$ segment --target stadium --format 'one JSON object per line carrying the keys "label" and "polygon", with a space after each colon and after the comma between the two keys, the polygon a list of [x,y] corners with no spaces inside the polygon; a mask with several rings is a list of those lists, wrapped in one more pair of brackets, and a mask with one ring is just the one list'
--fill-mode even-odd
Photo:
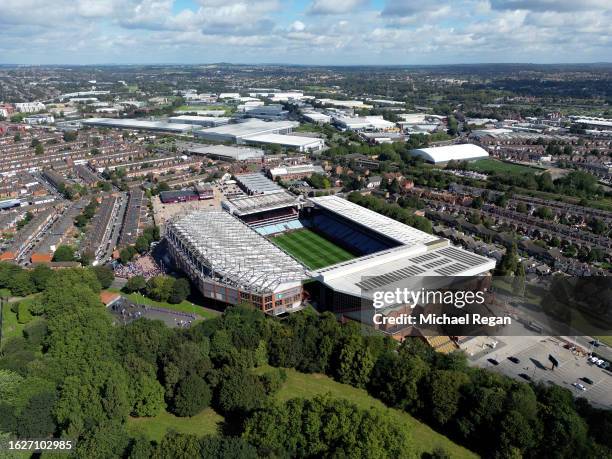
{"label": "stadium", "polygon": [[[303,199],[282,190],[276,193],[247,196],[230,199],[223,203],[224,212],[202,212],[171,223],[166,230],[174,258],[199,286],[204,296],[232,304],[248,299],[268,313],[276,315],[298,309],[299,298],[305,295],[320,309],[357,317],[363,301],[373,291],[414,277],[445,276],[480,276],[495,268],[495,261],[450,245],[449,240],[426,233],[336,196],[328,196]],[[310,279],[305,290],[303,283]]]}

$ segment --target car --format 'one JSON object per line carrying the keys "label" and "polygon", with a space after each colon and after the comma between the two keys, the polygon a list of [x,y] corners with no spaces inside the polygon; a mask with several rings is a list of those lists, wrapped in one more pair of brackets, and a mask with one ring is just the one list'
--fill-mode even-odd
{"label": "car", "polygon": [[579,379],[583,380],[582,381],[590,385],[594,384],[593,380],[589,379],[591,378],[585,377],[583,377]]}
{"label": "car", "polygon": [[526,380],[526,381],[530,381],[533,379],[530,376],[524,373],[520,373],[518,376]]}
{"label": "car", "polygon": [[600,366],[604,364],[606,362],[602,359],[596,359],[598,360],[594,363],[598,366]]}
{"label": "car", "polygon": [[490,358],[486,360],[489,360],[487,361],[494,365],[499,365],[499,363],[496,359]]}
{"label": "car", "polygon": [[520,362],[520,359],[516,358],[518,357],[511,356],[507,358],[509,359],[507,360],[509,360],[514,363],[517,364],[521,363]]}
{"label": "car", "polygon": [[605,361],[602,363],[597,365],[601,368],[604,369],[608,369],[610,365],[610,363]]}
{"label": "car", "polygon": [[593,345],[594,347],[598,347],[602,344],[597,340],[594,340],[589,343],[589,344]]}
{"label": "car", "polygon": [[598,360],[598,358],[594,356],[590,356],[588,359],[588,362],[591,363],[596,363]]}
{"label": "car", "polygon": [[586,387],[582,384],[576,382],[571,384],[573,385],[577,390],[586,391]]}

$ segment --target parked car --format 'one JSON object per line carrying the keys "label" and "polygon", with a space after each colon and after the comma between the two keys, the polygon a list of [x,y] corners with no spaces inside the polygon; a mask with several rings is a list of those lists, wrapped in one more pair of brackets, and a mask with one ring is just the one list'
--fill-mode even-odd
{"label": "parked car", "polygon": [[594,383],[590,378],[586,377],[582,377],[581,380],[586,383],[590,385],[594,384]]}
{"label": "parked car", "polygon": [[520,362],[520,359],[516,358],[518,357],[511,356],[507,358],[509,359],[507,360],[509,360],[514,363],[517,364],[521,363]]}
{"label": "parked car", "polygon": [[582,391],[586,391],[586,387],[582,384],[575,382],[576,383],[572,383],[572,387],[573,386],[577,389]]}
{"label": "parked car", "polygon": [[488,360],[491,364],[495,365],[499,365],[499,363],[496,359],[490,358]]}
{"label": "parked car", "polygon": [[524,373],[520,373],[519,376],[520,377],[526,380],[526,381],[530,381],[533,379],[530,376]]}

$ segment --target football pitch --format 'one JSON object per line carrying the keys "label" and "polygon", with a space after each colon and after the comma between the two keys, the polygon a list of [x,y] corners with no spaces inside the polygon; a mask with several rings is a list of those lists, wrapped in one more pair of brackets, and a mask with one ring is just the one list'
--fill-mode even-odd
{"label": "football pitch", "polygon": [[314,232],[307,229],[301,229],[271,238],[271,241],[305,265],[311,269],[317,269],[355,258],[355,256]]}

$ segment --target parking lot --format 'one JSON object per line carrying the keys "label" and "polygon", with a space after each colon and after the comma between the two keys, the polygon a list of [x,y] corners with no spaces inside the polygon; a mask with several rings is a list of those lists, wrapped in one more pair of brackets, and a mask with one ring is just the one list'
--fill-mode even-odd
{"label": "parking lot", "polygon": [[[491,338],[475,338],[466,342],[463,346],[469,357],[470,364],[496,371],[519,380],[527,381],[526,377],[533,381],[559,385],[572,391],[574,395],[584,397],[597,407],[608,409],[612,407],[612,373],[604,370],[588,362],[587,357],[564,347],[567,343],[557,337],[531,336],[506,336]],[[549,357],[550,354],[559,362],[559,366],[553,370]],[[511,362],[507,357],[514,357],[518,359],[518,363]],[[582,384],[585,390],[574,387],[574,383]],[[589,378],[594,384],[589,384],[581,378]]]}

